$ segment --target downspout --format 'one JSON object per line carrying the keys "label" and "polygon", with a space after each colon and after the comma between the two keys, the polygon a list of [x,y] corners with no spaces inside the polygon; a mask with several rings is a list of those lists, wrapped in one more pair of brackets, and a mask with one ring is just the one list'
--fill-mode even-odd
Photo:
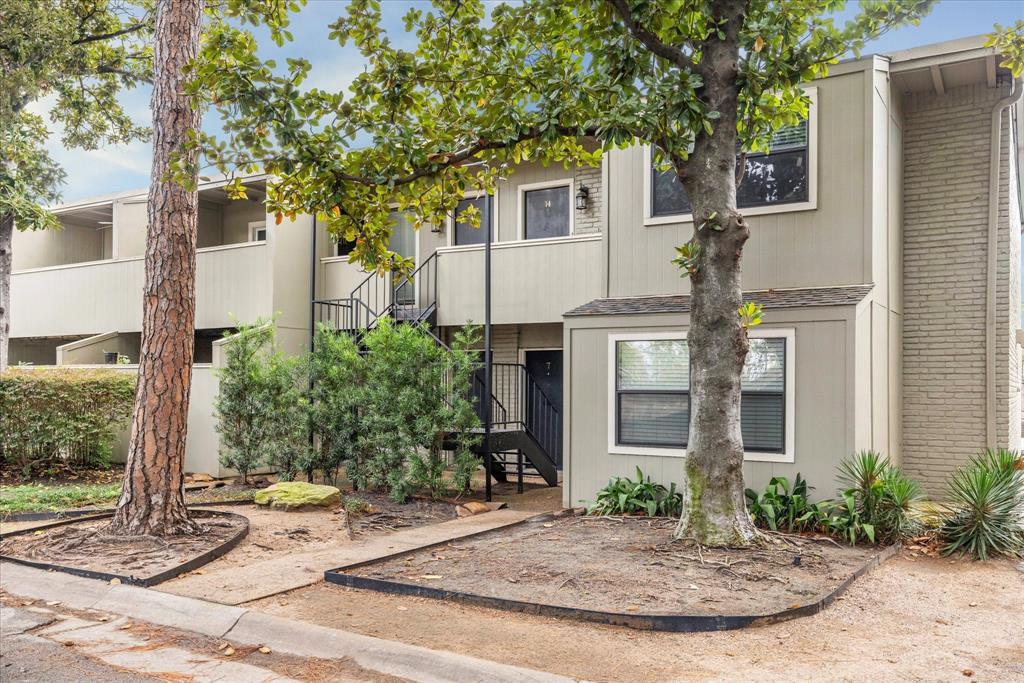
{"label": "downspout", "polygon": [[987,447],[996,447],[997,434],[996,347],[996,301],[998,254],[998,227],[1000,188],[1001,124],[1003,112],[1021,98],[1023,85],[1021,79],[1015,79],[1012,83],[1011,95],[998,101],[992,111],[990,141],[989,198],[988,225],[986,307],[985,353],[986,373],[986,427]]}

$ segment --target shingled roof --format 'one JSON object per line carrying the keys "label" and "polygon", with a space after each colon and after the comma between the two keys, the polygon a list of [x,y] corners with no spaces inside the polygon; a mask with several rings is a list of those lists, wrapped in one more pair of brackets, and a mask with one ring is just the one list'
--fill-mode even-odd
{"label": "shingled roof", "polygon": [[[763,290],[743,292],[744,301],[755,301],[767,309],[775,309],[846,305],[853,305],[863,301],[874,285],[853,285],[851,286]],[[690,297],[686,295],[667,295],[663,296],[629,297],[597,299],[566,312],[564,316],[619,315],[666,313],[688,313],[690,309]]]}

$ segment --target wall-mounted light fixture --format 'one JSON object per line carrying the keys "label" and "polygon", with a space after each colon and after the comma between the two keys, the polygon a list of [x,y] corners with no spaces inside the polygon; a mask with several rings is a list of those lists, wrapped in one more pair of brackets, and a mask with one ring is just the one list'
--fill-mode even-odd
{"label": "wall-mounted light fixture", "polygon": [[584,211],[588,209],[589,189],[586,185],[581,185],[578,190],[575,196],[575,206],[578,211]]}

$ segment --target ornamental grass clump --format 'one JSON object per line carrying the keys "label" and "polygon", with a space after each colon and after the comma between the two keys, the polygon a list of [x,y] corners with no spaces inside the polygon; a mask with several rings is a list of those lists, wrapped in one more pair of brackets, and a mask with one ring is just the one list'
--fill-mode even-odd
{"label": "ornamental grass clump", "polygon": [[973,458],[968,466],[957,471],[948,482],[948,494],[953,503],[953,513],[941,524],[940,533],[944,554],[963,553],[977,560],[986,560],[993,553],[1019,557],[1024,550],[1024,461],[1019,453],[1003,449],[989,449]]}

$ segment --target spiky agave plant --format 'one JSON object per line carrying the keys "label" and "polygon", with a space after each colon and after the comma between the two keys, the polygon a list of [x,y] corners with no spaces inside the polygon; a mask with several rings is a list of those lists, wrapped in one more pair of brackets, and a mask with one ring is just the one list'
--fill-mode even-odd
{"label": "spiky agave plant", "polygon": [[1019,555],[1024,549],[1024,471],[1018,469],[1019,454],[1003,449],[989,449],[973,459],[967,467],[956,472],[949,482],[949,493],[955,505],[955,511],[941,526],[941,536],[945,543],[944,554],[966,553],[979,560],[986,560],[992,554]]}

